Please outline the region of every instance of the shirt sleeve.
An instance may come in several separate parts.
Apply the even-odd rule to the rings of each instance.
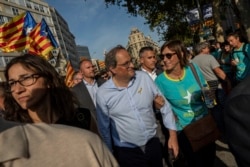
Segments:
[[[211,63],[211,68],[214,69],[218,67],[220,67],[220,65],[217,60],[216,60],[214,56],[211,55],[210,59]]]
[[[163,98],[165,99],[165,103],[163,107],[160,109],[162,116],[163,122],[165,127],[172,130],[176,130],[176,124],[174,115],[170,105],[168,101],[166,100],[168,99]],[[164,97],[163,94],[162,97]]]
[[[104,142],[110,150],[111,152],[112,150],[112,144],[111,131],[110,133],[111,128],[110,124],[111,124],[109,115],[108,114],[109,112],[107,107],[106,106],[105,101],[102,96],[99,95],[99,93],[97,93],[97,105],[96,109],[97,113],[97,122],[99,131],[102,138]]]

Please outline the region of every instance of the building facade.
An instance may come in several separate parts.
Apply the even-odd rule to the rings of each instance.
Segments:
[[[55,29],[53,27],[53,22],[50,15],[49,5],[46,3],[42,1],[38,0],[14,0],[16,1],[8,0],[0,0],[0,24],[3,24],[8,22],[14,17],[23,13],[27,11],[29,11],[37,23],[38,23],[44,18],[51,30],[53,34],[55,33]],[[6,53],[0,52],[0,62],[1,60],[0,67],[0,81],[4,81],[5,79],[3,75],[3,72],[7,63],[14,57],[21,55],[23,53],[18,52]]]
[[[76,58],[78,57],[76,50],[75,37],[70,31],[67,22],[63,18],[56,10],[55,8],[49,6],[49,4],[42,0],[0,0],[0,25],[8,22],[14,17],[24,12],[29,11],[37,23],[38,23],[44,18],[59,46],[59,47],[51,52],[53,56],[50,58],[49,62],[55,67],[59,74],[63,76],[66,75],[65,70],[67,59],[71,59],[73,61],[77,62]],[[16,52],[8,53],[4,53],[0,51],[0,81],[4,81],[5,79],[2,74],[6,64],[11,59],[16,56],[23,54],[24,53]]]
[[[77,45],[76,48],[77,54],[82,57],[84,57],[88,59],[92,59],[91,58],[88,47],[87,46]]]
[[[76,51],[78,56],[77,59],[77,63],[73,63],[72,61],[72,65],[75,69],[79,69],[79,61],[84,58],[87,59],[91,60],[91,58],[88,47],[87,46],[77,45],[76,47]]]
[[[160,48],[157,43],[152,40],[149,36],[146,36],[140,31],[136,28],[132,28],[130,34],[128,38],[129,40],[127,45],[127,49],[130,54],[135,62],[133,63],[137,64],[139,59],[139,51],[142,47],[149,46],[153,47],[158,55]]]
[[[54,7],[50,7],[50,11],[52,20],[54,24],[55,30],[55,36],[58,41],[60,49],[61,55],[65,56],[66,59],[71,61],[72,64],[75,64],[79,62],[79,57],[77,53],[75,39],[74,35],[70,32],[69,27],[66,21],[65,20]]]

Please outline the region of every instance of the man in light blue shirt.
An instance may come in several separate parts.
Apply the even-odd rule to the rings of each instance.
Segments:
[[[99,88],[97,92],[97,117],[98,125],[102,138],[109,148],[114,154],[121,166],[141,166],[139,167],[148,166],[162,166],[162,152],[160,142],[156,134],[156,122],[153,111],[153,102],[155,97],[161,94],[153,81],[145,72],[139,71],[134,72],[134,67],[129,54],[125,48],[121,46],[117,46],[110,50],[105,59],[106,68],[112,73],[112,77]],[[175,121],[172,111],[168,102],[164,98],[165,102],[161,110],[164,124],[169,130],[170,137],[168,141],[168,145],[169,149],[173,149],[174,155],[177,156],[178,152],[178,146]]]

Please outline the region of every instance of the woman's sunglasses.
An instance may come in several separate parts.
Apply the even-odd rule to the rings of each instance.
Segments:
[[[176,52],[173,53],[168,53],[159,55],[160,59],[162,59],[162,60],[166,57],[169,59],[171,59],[174,54],[175,56]]]

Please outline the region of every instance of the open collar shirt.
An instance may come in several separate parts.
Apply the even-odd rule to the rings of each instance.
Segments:
[[[106,82],[98,89],[97,96],[97,119],[100,133],[104,141],[112,151],[112,138],[115,146],[124,147],[129,147],[131,148],[144,146],[147,142],[150,139],[156,135],[156,122],[153,111],[153,101],[156,95],[162,95],[151,78],[145,73],[141,71],[136,71],[135,77],[132,78],[127,87],[116,87],[111,77],[107,82]],[[173,114],[170,105],[166,100],[164,105],[161,109],[164,124],[167,128],[171,129],[176,130],[175,122]]]
[[[94,102],[94,103],[96,107],[96,95],[98,88],[98,86],[96,80],[93,80],[95,81],[91,84],[86,81],[83,79],[83,81],[86,86],[91,97],[93,102]]]
[[[146,70],[142,67],[141,66],[141,70],[145,72],[154,80],[155,80],[157,76],[156,69],[157,71],[156,67],[152,72],[150,72]]]

